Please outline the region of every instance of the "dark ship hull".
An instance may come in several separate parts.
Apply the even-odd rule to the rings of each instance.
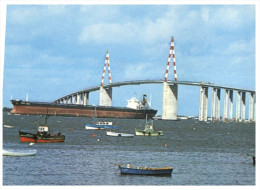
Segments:
[[[150,118],[154,117],[157,111],[153,109],[147,110],[138,110],[129,108],[121,107],[94,106],[88,105],[87,106],[75,104],[61,104],[42,102],[32,102],[17,100],[11,100],[13,105],[13,109],[9,113],[13,114],[45,115],[48,109],[48,115],[63,116],[89,117],[110,118],[116,118],[139,119],[145,119],[146,115]]]

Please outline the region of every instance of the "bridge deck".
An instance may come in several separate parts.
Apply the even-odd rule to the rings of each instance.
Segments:
[[[216,85],[213,83],[200,82],[184,81],[166,81],[170,84],[188,85],[193,86],[199,86],[215,88],[219,88],[223,89],[239,91],[244,92],[248,92],[255,93],[255,90],[246,89],[230,87],[218,85]],[[164,80],[137,80],[135,81],[129,81],[117,82],[109,84],[103,85],[104,88],[117,87],[128,85],[133,85],[152,84],[159,84],[164,82]],[[67,95],[59,98],[54,101],[55,102],[61,99],[79,94],[83,93],[87,93],[95,91],[98,91],[100,88],[100,86],[94,86],[96,87],[92,87],[81,90]]]

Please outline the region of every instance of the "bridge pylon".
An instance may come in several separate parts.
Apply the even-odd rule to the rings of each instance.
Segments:
[[[170,86],[167,82],[169,70],[170,65],[171,57],[173,57],[173,61],[174,73],[175,81],[177,81],[177,72],[175,58],[174,42],[174,38],[172,36],[171,38],[171,42],[169,54],[168,58],[167,67],[165,75],[165,79],[163,85],[163,102],[162,115],[162,119],[167,120],[177,120],[177,104],[178,90],[178,86],[177,84],[171,85]]]
[[[109,78],[109,83],[112,83],[111,74],[110,64],[109,57],[109,52],[107,49],[106,55],[104,67],[103,72],[100,88],[100,92],[99,103],[100,106],[112,106],[112,88],[104,88],[103,86],[104,80],[106,69],[107,65],[108,66]]]

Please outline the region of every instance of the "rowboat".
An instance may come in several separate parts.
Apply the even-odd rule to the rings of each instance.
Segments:
[[[8,128],[13,128],[15,127],[10,125],[4,124],[3,127]]]
[[[107,131],[106,134],[108,136],[121,137],[134,137],[134,135],[133,134],[123,133],[118,133],[110,131]]]
[[[118,165],[120,170],[121,174],[125,174],[140,175],[171,175],[173,170],[173,168],[171,167],[156,168],[140,167],[134,166],[130,166],[129,164],[127,165]]]
[[[37,150],[25,150],[27,151],[23,150],[24,151],[18,150],[7,150],[3,149],[3,156],[13,156],[20,157],[29,156],[33,156],[37,154]]]

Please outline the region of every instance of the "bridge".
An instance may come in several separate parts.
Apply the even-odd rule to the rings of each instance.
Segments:
[[[99,101],[99,105],[104,106],[112,106],[112,88],[117,87],[129,85],[154,84],[163,84],[163,100],[162,119],[169,120],[177,120],[177,109],[178,85],[183,85],[196,86],[200,88],[200,96],[199,119],[201,121],[208,121],[208,94],[209,88],[212,88],[211,121],[220,120],[220,114],[221,90],[224,90],[224,106],[223,121],[233,121],[233,95],[235,90],[237,95],[236,102],[236,121],[241,122],[245,121],[246,93],[250,94],[249,95],[249,103],[248,118],[249,122],[255,121],[255,106],[256,98],[254,90],[231,87],[219,85],[212,83],[201,82],[185,81],[178,81],[175,61],[174,42],[172,37],[166,72],[164,80],[140,80],[117,82],[112,83],[111,76],[109,57],[109,53],[107,50],[104,68],[102,78],[100,86],[96,86],[77,91],[61,97],[55,100],[54,103],[63,104],[75,104],[88,105],[89,99],[89,93],[96,91],[100,91]],[[173,58],[173,64],[174,68],[175,80],[173,81],[169,81],[167,80],[171,55]],[[108,65],[109,79],[109,84],[103,84],[107,65]]]

